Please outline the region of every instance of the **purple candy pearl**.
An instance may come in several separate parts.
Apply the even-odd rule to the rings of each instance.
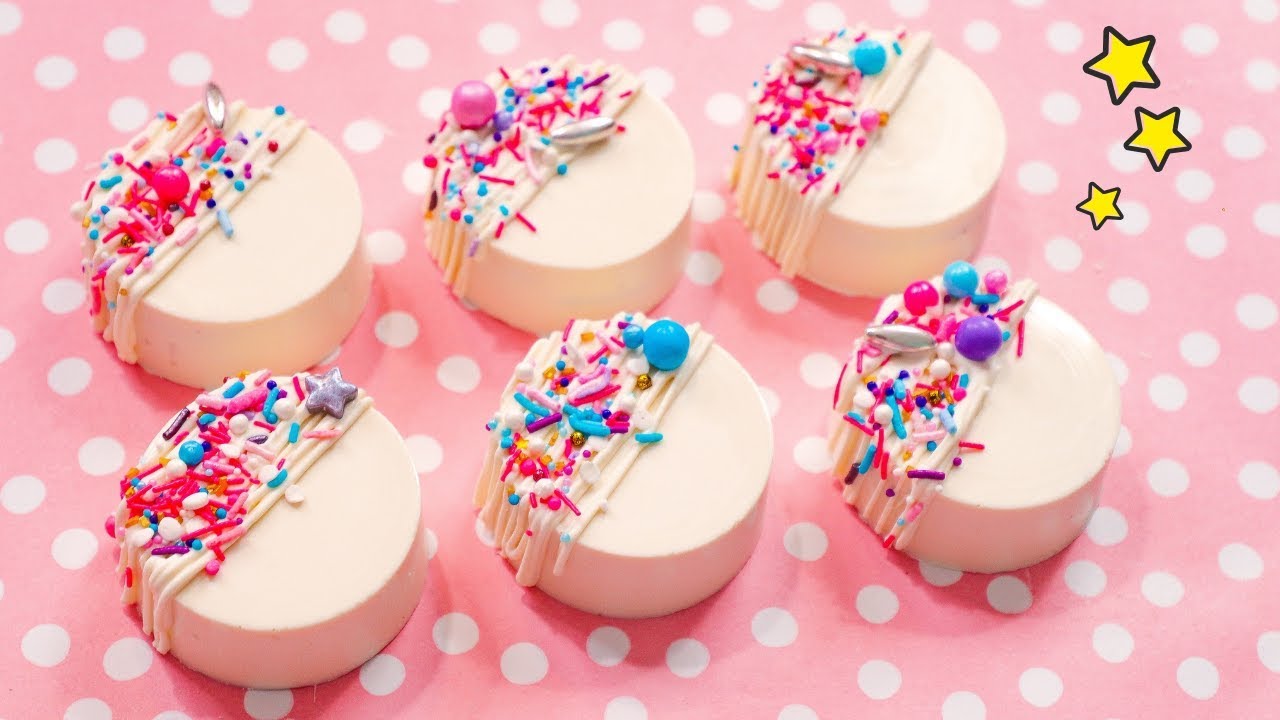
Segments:
[[[954,341],[955,348],[963,357],[976,362],[983,362],[998,352],[1002,344],[1002,332],[996,322],[987,316],[975,316],[963,320],[956,329]]]
[[[502,111],[495,114],[493,118],[495,129],[499,132],[504,132],[513,124],[513,118],[510,112]]]
[[[485,126],[492,118],[497,105],[495,92],[484,82],[473,80],[461,82],[454,90],[451,97],[451,110],[455,119],[462,128],[475,129]]]

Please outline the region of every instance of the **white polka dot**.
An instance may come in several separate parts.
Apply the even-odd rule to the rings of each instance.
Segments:
[[[1122,423],[1118,432],[1112,455],[1114,457],[1121,457],[1127,454],[1132,447],[1132,438],[1130,432],[1127,427]]]
[[[1249,496],[1262,500],[1270,500],[1280,496],[1280,474],[1274,466],[1264,461],[1251,461],[1244,464],[1240,470],[1237,477],[1238,483],[1243,491]]]
[[[857,683],[862,692],[873,700],[884,700],[893,696],[900,689],[902,681],[901,673],[896,666],[887,661],[875,659],[863,664],[859,669],[857,675]]]
[[[135,97],[121,97],[113,101],[108,110],[108,121],[112,128],[123,133],[132,132],[142,127],[152,117],[144,101]]]
[[[543,650],[533,643],[521,642],[509,646],[502,654],[500,661],[500,666],[503,676],[512,683],[518,685],[530,685],[541,681],[546,675],[548,671],[548,660]]]
[[[471,357],[456,355],[449,357],[442,361],[436,372],[436,377],[441,386],[453,392],[463,394],[470,392],[479,384],[481,377],[481,371],[478,365]]]
[[[244,15],[249,11],[251,4],[251,0],[211,0],[210,3],[212,10],[219,15],[229,18],[238,18]]]
[[[38,61],[34,68],[34,75],[37,84],[48,90],[59,90],[68,86],[74,81],[77,71],[75,64],[68,58],[54,55],[45,57]]]
[[[1187,363],[1195,367],[1207,367],[1213,364],[1219,356],[1220,349],[1218,341],[1209,333],[1202,331],[1194,331],[1182,336],[1179,345],[1180,354]]]
[[[543,0],[539,5],[539,16],[543,23],[552,28],[567,28],[576,23],[580,14],[579,8],[574,0]]]
[[[1066,54],[1074,53],[1081,45],[1083,41],[1083,33],[1077,25],[1068,21],[1055,21],[1049,25],[1046,31],[1046,39],[1051,49],[1059,53]]]
[[[78,460],[81,470],[87,474],[97,476],[112,474],[123,466],[125,459],[125,451],[123,445],[112,437],[93,437],[81,445],[78,452]]]
[[[1194,23],[1187,26],[1182,30],[1181,37],[1182,46],[1193,55],[1202,56],[1212,53],[1218,45],[1219,40],[1217,32],[1212,27],[1199,23]]]
[[[385,696],[391,694],[401,686],[406,676],[406,670],[402,661],[392,655],[382,653],[375,656],[369,660],[360,668],[359,675],[360,682],[366,691],[375,696]]]
[[[1121,311],[1130,314],[1135,314],[1143,312],[1149,304],[1149,294],[1145,285],[1135,278],[1122,277],[1112,282],[1108,289],[1108,297],[1112,305]]]
[[[1256,228],[1262,233],[1273,236],[1280,236],[1280,203],[1271,202],[1260,205],[1255,211],[1253,215],[1253,222]]]
[[[1181,172],[1176,176],[1175,184],[1178,194],[1184,199],[1190,202],[1203,202],[1212,194],[1214,187],[1214,182],[1211,176],[1199,169],[1189,169]]]
[[[1243,326],[1251,330],[1263,330],[1275,325],[1280,316],[1280,310],[1272,299],[1263,295],[1251,293],[1241,296],[1235,306],[1236,317]]]
[[[1000,30],[987,20],[975,20],[966,25],[963,32],[964,40],[967,46],[976,52],[985,53],[993,51],[1000,42]]]
[[[609,22],[604,25],[602,31],[602,40],[606,47],[615,51],[623,52],[636,50],[643,44],[645,36],[642,28],[631,19],[621,18]]]
[[[61,359],[51,367],[47,375],[47,383],[54,392],[62,396],[72,396],[84,391],[88,386],[92,376],[92,368],[86,360],[76,357]]]
[[[922,577],[931,585],[938,587],[946,587],[956,584],[963,576],[963,571],[938,565],[921,560],[918,565]]]
[[[169,75],[173,82],[179,85],[188,87],[203,85],[209,81],[213,72],[211,61],[204,54],[193,51],[187,51],[175,55],[170,61],[168,68]]]
[[[124,26],[111,29],[103,37],[103,51],[109,59],[117,61],[129,61],[142,55],[146,47],[146,41],[144,35],[136,28]]]
[[[432,530],[428,528],[424,530],[424,543],[428,560],[433,559],[438,551],[439,544],[437,534]]]
[[[611,626],[601,626],[590,633],[586,641],[586,649],[589,657],[597,664],[603,667],[613,667],[621,663],[629,653],[631,646],[631,642],[627,634],[622,629]]]
[[[66,710],[63,716],[63,720],[111,720],[112,712],[109,706],[99,698],[83,698],[73,702]]]
[[[756,641],[763,646],[771,648],[785,647],[794,643],[798,635],[798,625],[793,615],[785,609],[774,607],[759,610],[753,617],[751,623],[751,632]]]
[[[756,295],[757,302],[762,308],[771,313],[780,314],[786,313],[792,310],[798,302],[799,297],[796,289],[790,282],[779,278],[773,278],[766,281],[759,286]]]
[[[999,271],[1008,275],[1012,275],[1010,264],[1004,259],[998,256],[990,255],[985,255],[975,260],[973,264],[980,274],[984,275],[992,271]]]
[[[1223,146],[1228,155],[1236,159],[1245,160],[1254,159],[1262,155],[1266,148],[1266,142],[1262,135],[1255,129],[1247,126],[1233,126],[1226,131],[1223,136]]]
[[[1141,591],[1144,597],[1152,604],[1158,607],[1167,608],[1176,605],[1182,598],[1185,592],[1184,587],[1180,579],[1170,573],[1163,571],[1154,571],[1145,575],[1141,582]]]
[[[63,531],[56,536],[52,543],[51,552],[54,560],[60,567],[70,570],[78,570],[84,567],[92,560],[98,549],[98,543],[97,536],[92,532],[83,528],[72,528]]]
[[[1140,235],[1146,230],[1150,223],[1150,213],[1145,205],[1136,201],[1126,201],[1122,200],[1117,203],[1117,207],[1124,216],[1122,219],[1115,221],[1119,230],[1125,235],[1134,236]]]
[[[1114,623],[1103,623],[1095,628],[1092,635],[1092,644],[1093,648],[1100,658],[1109,663],[1121,663],[1129,658],[1134,648],[1134,639],[1130,632],[1122,626]]]
[[[41,624],[32,628],[25,633],[21,642],[21,651],[24,657],[33,665],[46,668],[56,666],[65,660],[70,650],[71,639],[66,630],[56,624]]]
[[[1051,268],[1060,272],[1070,272],[1078,268],[1082,261],[1082,251],[1078,244],[1066,237],[1056,236],[1046,242],[1044,249],[1044,256],[1047,263]]]
[[[1261,634],[1257,642],[1257,654],[1263,666],[1274,673],[1280,673],[1280,631],[1269,631]]]
[[[793,450],[793,458],[797,466],[806,472],[815,474],[828,472],[832,465],[832,461],[827,448],[827,442],[825,438],[817,436],[805,436],[798,441]]]
[[[409,193],[418,196],[424,195],[430,181],[431,176],[420,160],[410,161],[405,167],[401,175],[402,184]]]
[[[376,321],[374,331],[379,341],[392,348],[403,348],[412,344],[418,336],[419,327],[415,318],[407,312],[399,311],[391,311],[384,314]]]
[[[143,676],[151,666],[155,656],[150,644],[139,637],[126,637],[112,643],[103,656],[103,667],[109,678],[118,681],[128,681]]]
[[[1126,384],[1129,376],[1129,371],[1125,362],[1120,357],[1107,352],[1106,357],[1118,384],[1122,386]]]
[[[1092,561],[1084,560],[1077,560],[1068,565],[1064,572],[1064,580],[1068,588],[1074,593],[1082,597],[1096,597],[1105,589],[1107,580],[1106,574],[1102,567]]]
[[[1280,387],[1274,379],[1268,377],[1257,376],[1244,379],[1238,390],[1238,399],[1245,408],[1255,413],[1262,414],[1268,414],[1275,410],[1280,403]]]
[[[890,0],[889,4],[892,11],[901,17],[908,18],[916,18],[921,16],[928,10],[929,4],[929,0]]]
[[[860,589],[856,597],[855,604],[858,614],[868,622],[877,625],[887,623],[895,617],[899,610],[899,600],[895,593],[889,588],[879,585],[869,585]]]
[[[275,69],[282,72],[291,72],[303,67],[308,56],[308,51],[306,47],[299,39],[292,37],[284,37],[275,41],[268,47],[267,56],[269,64]]]
[[[1069,125],[1074,123],[1079,119],[1081,108],[1079,101],[1071,94],[1055,90],[1044,97],[1041,103],[1041,114],[1050,122],[1060,125]]]
[[[694,678],[700,674],[708,667],[710,660],[710,654],[708,649],[703,643],[691,638],[681,638],[671,643],[666,652],[665,660],[670,671],[679,677],[687,679]]]
[[[718,221],[724,216],[726,209],[726,203],[723,197],[718,192],[703,190],[697,190],[694,194],[691,210],[692,218],[701,223],[712,223]]]
[[[325,32],[333,41],[344,44],[351,44],[359,42],[365,35],[367,30],[365,18],[358,11],[347,9],[341,9],[330,14],[325,23]]]
[[[77,158],[76,148],[67,140],[60,138],[52,138],[39,142],[34,151],[34,161],[37,168],[47,174],[59,174],[67,171],[75,165]]]
[[[394,67],[405,70],[415,70],[423,67],[429,62],[430,52],[428,45],[419,37],[408,35],[402,35],[393,39],[388,46],[387,53],[389,60]]]
[[[1241,581],[1258,579],[1263,573],[1263,560],[1256,550],[1245,544],[1236,542],[1228,544],[1222,547],[1218,554],[1218,563],[1220,571],[1228,578]]]
[[[457,655],[466,653],[475,647],[479,640],[479,629],[475,621],[469,616],[460,612],[451,612],[440,617],[433,625],[432,634],[434,643],[441,652],[450,655]]]
[[[1274,22],[1280,15],[1280,5],[1274,0],[1244,0],[1243,6],[1245,14],[1252,20],[1259,23],[1267,23]]]
[[[1280,67],[1268,59],[1258,58],[1247,63],[1245,70],[1246,83],[1257,92],[1274,92],[1280,85]]]
[[[434,438],[428,435],[416,434],[405,437],[405,445],[418,474],[434,472],[443,463],[443,450],[441,444]]]
[[[442,117],[449,108],[451,103],[451,94],[449,90],[441,88],[430,88],[422,93],[419,98],[418,107],[420,114],[429,119],[436,120]],[[421,161],[413,164],[421,167]],[[423,187],[425,191],[425,181]]]
[[[685,266],[685,274],[688,280],[696,285],[707,286],[714,284],[722,274],[724,264],[716,254],[707,251],[697,250],[690,253]]]
[[[779,712],[776,720],[819,720],[819,716],[813,709],[806,705],[800,704],[790,704],[783,707]]]
[[[1127,521],[1123,514],[1111,506],[1102,506],[1095,510],[1086,527],[1085,532],[1092,541],[1101,546],[1113,546],[1124,540],[1127,535],[1128,529]]]
[[[949,694],[942,704],[941,711],[942,720],[986,720],[986,705],[977,694],[969,691],[957,691]]]
[[[745,112],[745,106],[742,98],[736,94],[725,92],[718,92],[709,97],[704,108],[706,116],[715,124],[725,126],[735,126],[740,123]]]
[[[354,121],[348,124],[343,132],[343,142],[351,151],[359,153],[367,153],[372,151],[380,145],[384,138],[384,127],[372,119],[365,118]]]
[[[484,51],[492,55],[505,55],[511,53],[519,46],[520,34],[516,28],[507,23],[497,22],[487,24],[480,29],[477,35],[477,42]]]
[[[987,585],[986,592],[988,604],[997,611],[1006,614],[1019,614],[1029,609],[1033,601],[1031,590],[1023,581],[1016,577],[1009,575],[1002,575],[991,580]]]
[[[1226,236],[1222,229],[1216,226],[1207,224],[1199,224],[1192,227],[1186,234],[1185,243],[1188,250],[1191,254],[1202,259],[1211,259],[1221,255],[1225,249],[1227,242]]]
[[[1064,688],[1063,683],[1059,675],[1050,669],[1039,667],[1033,667],[1023,672],[1019,678],[1019,690],[1024,700],[1036,707],[1045,708],[1052,706],[1061,698]]]
[[[42,291],[42,303],[49,312],[56,314],[65,314],[76,310],[85,302],[86,290],[82,281],[68,278],[58,278],[48,283]]]
[[[155,716],[152,720],[192,720],[187,714],[174,710],[165,711]]]
[[[6,328],[0,326],[0,364],[11,357],[16,347],[16,339],[12,332]]]
[[[493,534],[485,524],[480,517],[477,517],[475,522],[474,529],[477,538],[484,544],[491,547],[496,545],[496,540]]]
[[[1133,173],[1139,171],[1148,164],[1141,153],[1128,150],[1124,147],[1122,142],[1116,142],[1108,147],[1107,157],[1109,165],[1114,169],[1123,173]]]
[[[668,97],[674,89],[675,83],[674,78],[670,72],[660,67],[649,67],[639,71],[638,75],[642,82],[645,91],[661,99]]]
[[[1207,700],[1212,698],[1219,689],[1219,673],[1215,665],[1210,661],[1201,657],[1189,657],[1180,663],[1176,672],[1176,677],[1178,684],[1187,695],[1198,700]]]
[[[829,389],[833,387],[841,370],[842,363],[834,357],[826,353],[816,352],[805,356],[800,363],[800,374],[803,381],[811,387],[819,389]]]
[[[49,244],[49,230],[40,220],[33,218],[22,218],[9,223],[4,232],[4,241],[9,250],[18,254],[31,254],[41,251]]]
[[[811,562],[820,559],[827,551],[829,542],[826,534],[821,527],[811,522],[798,522],[790,526],[783,535],[783,546],[789,554],[802,561]]]
[[[606,705],[603,716],[603,720],[648,720],[647,710],[641,701],[631,696],[622,696],[611,699]]]
[[[27,514],[35,510],[42,502],[47,494],[44,484],[38,478],[28,475],[19,475],[9,478],[0,488],[0,506],[4,507],[10,513],[18,515]]]
[[[278,690],[259,690],[251,689],[246,691],[243,704],[247,714],[255,720],[279,720],[287,716],[293,706],[294,700],[292,691],[288,689]]]
[[[693,16],[693,24],[696,31],[700,34],[707,37],[718,37],[727,33],[732,24],[732,17],[729,12],[722,7],[715,5],[702,5],[695,10]]]
[[[810,29],[820,32],[825,32],[839,29],[845,25],[846,21],[844,11],[833,2],[821,1],[810,4],[804,11],[804,19]]]
[[[1058,177],[1056,171],[1046,163],[1038,161],[1024,163],[1019,167],[1017,177],[1019,186],[1026,192],[1036,195],[1043,195],[1051,193],[1058,188]]]
[[[1203,121],[1200,115],[1194,108],[1184,106],[1181,107],[1180,116],[1178,127],[1183,134],[1189,138],[1193,138],[1199,135],[1203,129]]]
[[[369,233],[365,240],[365,247],[370,260],[376,264],[384,265],[397,263],[404,257],[406,249],[405,239],[393,230],[378,230]]]
[[[747,0],[747,3],[758,10],[767,11],[775,10],[782,5],[782,0]]]
[[[0,2],[0,36],[4,36],[12,34],[21,26],[22,18],[22,12],[18,6],[9,2]]]
[[[1154,492],[1163,497],[1175,497],[1182,494],[1189,487],[1190,479],[1189,473],[1182,464],[1172,459],[1162,458],[1152,463],[1147,472],[1147,481]]]

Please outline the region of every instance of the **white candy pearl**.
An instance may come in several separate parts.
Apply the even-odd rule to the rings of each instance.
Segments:
[[[295,415],[297,408],[296,402],[290,398],[286,398],[277,401],[272,407],[273,411],[278,417],[279,421],[284,421],[291,420]]]
[[[203,492],[195,492],[183,499],[182,504],[183,508],[189,510],[198,510],[208,505],[210,499],[207,493]]]
[[[888,425],[892,420],[893,415],[892,411],[887,404],[883,403],[877,405],[874,411],[874,419],[882,425]]]
[[[243,414],[236,414],[229,420],[229,427],[232,434],[237,435],[244,434],[250,426],[250,420]]]
[[[549,497],[554,493],[555,487],[554,482],[548,478],[543,478],[535,482],[534,491],[540,499],[545,499]]]
[[[291,484],[285,489],[284,496],[286,501],[293,505],[300,504],[304,499],[304,495],[302,489],[297,485]]]
[[[533,379],[534,375],[534,369],[532,364],[526,361],[521,361],[516,367],[515,372],[515,376],[519,381],[527,382]]]
[[[261,483],[266,484],[275,478],[279,471],[273,464],[268,463],[264,465],[257,471],[256,476]]]
[[[946,359],[938,358],[933,361],[929,367],[929,373],[936,379],[941,379],[947,377],[951,370],[951,365]]]
[[[954,345],[947,342],[942,342],[937,345],[936,348],[937,355],[941,358],[949,360],[954,356]]]
[[[136,527],[129,530],[126,536],[128,544],[133,547],[141,547],[147,544],[151,540],[155,533],[148,527]]]
[[[853,402],[856,407],[864,409],[871,407],[875,401],[874,396],[864,387],[860,387],[855,393]]]
[[[188,471],[188,467],[182,459],[174,458],[168,461],[164,467],[165,474],[169,477],[174,478],[184,474]]]
[[[634,409],[636,405],[636,398],[632,395],[626,395],[619,398],[612,407],[613,410],[617,412],[621,412],[630,414]]]
[[[598,466],[592,461],[587,461],[575,466],[576,474],[585,482],[589,485],[592,485],[600,479],[601,472]]]
[[[228,443],[229,444],[224,444],[219,447],[221,453],[230,459],[234,459],[239,458],[242,453],[241,447],[237,445]]]
[[[160,536],[165,540],[170,542],[179,539],[183,534],[183,528],[181,523],[176,519],[172,517],[166,517],[159,522],[158,527]]]
[[[534,456],[539,456],[547,450],[547,445],[545,441],[539,438],[529,438],[527,446],[527,454]]]
[[[517,409],[505,411],[503,422],[505,427],[510,428],[514,431],[523,427],[525,415],[524,411]]]
[[[643,374],[649,372],[650,368],[649,364],[646,358],[641,356],[628,359],[625,365],[626,370],[635,375]]]

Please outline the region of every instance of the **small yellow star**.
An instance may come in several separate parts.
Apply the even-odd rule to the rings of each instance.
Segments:
[[[1088,61],[1083,67],[1085,73],[1107,81],[1111,100],[1114,105],[1120,105],[1134,87],[1157,88],[1161,84],[1150,63],[1150,57],[1156,41],[1153,35],[1143,36],[1130,41],[1119,33],[1111,25],[1104,29],[1104,51]]]
[[[1117,202],[1121,191],[1119,187],[1108,190],[1104,190],[1094,182],[1089,183],[1089,197],[1075,206],[1077,210],[1090,216],[1094,230],[1100,229],[1107,219],[1123,219],[1123,213],[1117,208]]]
[[[1161,171],[1169,155],[1178,152],[1187,152],[1191,147],[1191,142],[1177,130],[1180,117],[1180,108],[1174,107],[1159,115],[1155,115],[1143,107],[1138,107],[1135,111],[1138,129],[1124,144],[1125,149],[1137,152],[1144,152],[1157,172]]]

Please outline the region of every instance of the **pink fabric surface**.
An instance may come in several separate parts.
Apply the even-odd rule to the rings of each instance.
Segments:
[[[229,1],[157,4],[0,1],[0,220],[3,299],[0,321],[0,718],[411,717],[801,718],[894,717],[1261,717],[1273,712],[1280,692],[1280,538],[1277,534],[1277,269],[1279,225],[1276,0],[1150,3],[1017,2],[718,0],[718,4],[545,2],[476,4]],[[218,685],[149,650],[133,611],[118,605],[113,545],[102,533],[120,475],[190,392],[122,364],[89,330],[79,279],[79,232],[66,213],[102,150],[122,142],[152,113],[193,103],[210,72],[228,94],[261,105],[283,103],[343,147],[361,182],[378,269],[372,301],[337,358],[347,376],[367,388],[407,438],[422,475],[425,520],[438,542],[426,594],[406,629],[369,667],[314,689],[261,693]],[[657,312],[704,324],[748,367],[775,408],[775,459],[763,539],[748,567],[720,595],[664,620],[617,622],[578,613],[515,585],[505,564],[477,538],[469,500],[496,395],[531,339],[458,305],[440,283],[423,245],[420,215],[424,137],[452,84],[493,68],[565,51],[613,58],[644,74],[686,124],[698,154],[695,250],[686,279]],[[820,455],[834,373],[874,305],[780,279],[735,219],[722,177],[743,122],[743,95],[765,61],[795,38],[845,20],[924,29],[985,77],[1005,113],[1010,147],[980,265],[1031,277],[1090,328],[1110,354],[1123,387],[1124,427],[1090,531],[1058,557],[1023,571],[995,577],[941,572],[884,550],[840,500]],[[1135,90],[1120,108],[1080,66],[1100,51],[1106,24],[1130,38],[1153,33],[1160,88]],[[1162,173],[1117,145],[1134,132],[1137,105],[1158,112],[1178,105],[1192,150],[1172,156]],[[1121,188],[1124,219],[1095,231],[1075,208],[1091,182]]]

